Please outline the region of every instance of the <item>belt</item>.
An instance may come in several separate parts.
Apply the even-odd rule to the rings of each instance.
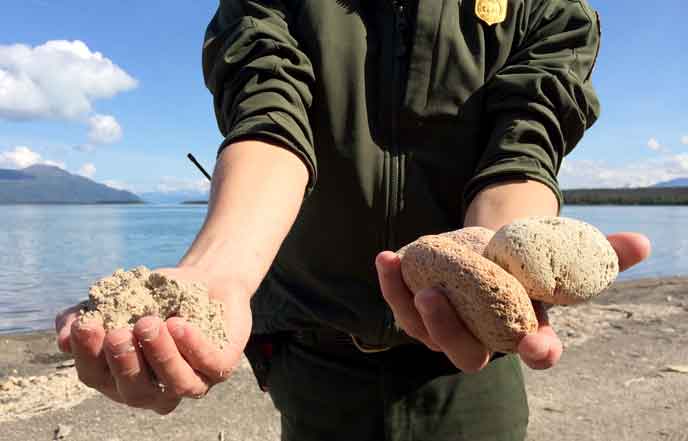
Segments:
[[[399,345],[379,344],[375,344],[363,341],[360,337],[338,330],[337,329],[320,329],[300,330],[294,331],[291,335],[294,341],[298,342],[307,346],[315,347],[332,350],[343,350],[350,351],[354,349],[362,353],[368,354],[385,352]]]
[[[323,328],[323,329],[298,330],[289,333],[290,337],[295,341],[303,345],[331,352],[342,352],[351,353],[355,351],[366,354],[371,354],[385,352],[391,349],[399,347],[409,347],[423,344],[409,338],[406,342],[391,345],[377,344],[371,344],[361,340],[361,338],[351,334],[339,330]],[[506,353],[496,352],[490,356],[490,361],[503,357]]]

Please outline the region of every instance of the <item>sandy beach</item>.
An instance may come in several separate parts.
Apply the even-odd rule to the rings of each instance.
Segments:
[[[555,368],[547,371],[532,371],[525,367],[531,412],[529,441],[634,440],[688,441],[688,278],[662,278],[616,283],[595,302],[575,307],[552,309],[550,318],[566,347],[563,358]],[[0,336],[0,432],[4,441],[63,440],[143,441],[148,440],[210,440],[275,441],[279,439],[279,418],[267,396],[260,392],[246,362],[226,384],[214,388],[204,400],[187,400],[172,414],[162,417],[150,412],[131,409],[111,402],[79,383],[69,357],[57,351],[52,331]]]

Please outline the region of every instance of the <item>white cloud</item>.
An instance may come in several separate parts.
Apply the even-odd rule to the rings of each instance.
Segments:
[[[681,144],[686,145],[688,145],[688,135],[685,135],[681,137]]]
[[[90,163],[84,163],[77,173],[80,175],[89,178],[93,178],[96,172],[96,168],[94,164]]]
[[[96,115],[90,117],[88,121],[90,128],[88,136],[89,140],[92,144],[112,144],[122,139],[122,131],[121,127],[117,121],[113,116],[96,114]]]
[[[55,166],[64,169],[66,165],[62,162],[43,159],[40,154],[33,151],[28,147],[24,146],[17,146],[12,150],[4,151],[0,151],[0,168],[21,169],[38,164]]]
[[[38,153],[34,152],[27,147],[19,146],[12,151],[0,152],[0,166],[12,168],[24,168],[37,163],[40,161],[41,157]]]
[[[647,143],[647,147],[654,151],[656,151],[660,150],[662,146],[661,145],[656,138],[652,137],[654,138],[650,138]]]
[[[49,118],[76,119],[93,111],[93,102],[99,99],[110,98],[119,93],[135,88],[138,82],[125,71],[99,52],[92,52],[83,41],[52,40],[38,46],[32,47],[22,44],[0,45],[0,118],[19,120]]]
[[[163,177],[160,182],[156,187],[155,191],[163,193],[182,192],[189,192],[201,194],[207,194],[210,188],[210,182],[206,179],[196,179],[198,180],[176,178],[172,177]]]
[[[122,181],[116,180],[105,180],[101,183],[111,188],[118,190],[122,190],[133,191],[131,186],[128,184]]]
[[[677,155],[668,155],[625,165],[613,166],[602,161],[580,160],[564,160],[559,176],[559,180],[563,188],[607,188],[640,187],[650,186],[660,182],[678,178],[688,177],[688,154],[679,154]]]

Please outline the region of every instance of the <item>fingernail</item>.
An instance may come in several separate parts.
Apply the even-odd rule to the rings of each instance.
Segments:
[[[384,264],[382,262],[380,257],[378,256],[375,260],[375,265],[378,272],[384,273],[385,268],[386,269]]]
[[[88,322],[77,321],[76,324],[76,329],[78,333],[85,336],[92,332],[94,328],[92,324]]]
[[[131,339],[127,339],[119,343],[116,343],[111,346],[111,352],[114,357],[119,357],[124,355],[135,351],[135,348]]]
[[[183,324],[179,324],[174,327],[171,331],[171,335],[172,335],[174,339],[179,339],[183,337],[185,333],[185,327]]]
[[[143,340],[146,341],[151,341],[158,337],[159,331],[159,323],[156,322],[149,327],[142,330],[141,331],[141,335]]]
[[[57,342],[59,346],[63,343],[61,342],[67,341],[69,337],[70,329],[68,328],[64,328],[58,333],[57,338]]]
[[[68,342],[68,339],[63,336],[62,336],[57,339],[57,345],[60,351],[64,353],[68,353],[71,352],[70,349]]]

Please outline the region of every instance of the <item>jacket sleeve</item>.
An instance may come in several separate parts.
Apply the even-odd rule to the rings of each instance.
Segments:
[[[479,161],[476,172],[465,188],[464,203],[466,208],[478,192],[490,184],[513,179],[531,179],[547,185],[555,194],[561,207],[562,197],[556,177],[564,156],[572,150],[599,115],[599,102],[591,84],[590,78],[599,47],[600,34],[597,14],[582,0],[544,0],[528,14],[526,31],[520,41],[515,42],[508,61],[486,85],[485,114],[489,129],[486,148]]]
[[[231,143],[244,139],[260,139],[283,147],[298,155],[307,167],[309,174],[307,193],[311,191],[316,179],[316,159],[313,146],[313,138],[308,116],[308,110],[312,101],[311,89],[315,80],[312,66],[307,56],[300,50],[297,42],[290,33],[291,16],[285,1],[279,0],[221,0],[218,10],[207,28],[203,52],[203,70],[205,83],[214,96],[214,108],[219,128],[225,138],[219,149],[218,154]]]

